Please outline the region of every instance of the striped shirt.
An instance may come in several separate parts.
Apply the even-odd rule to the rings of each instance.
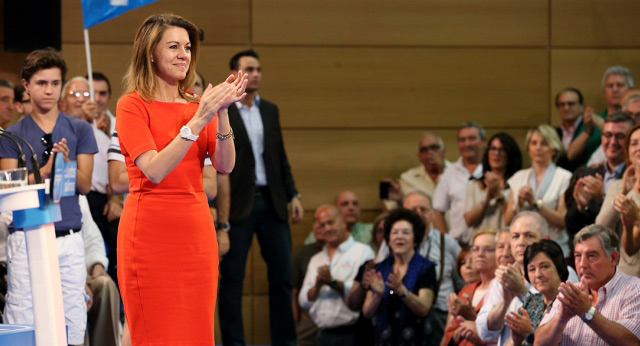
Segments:
[[[617,270],[609,282],[598,290],[598,298],[597,302],[594,306],[597,311],[609,320],[619,324],[630,331],[640,340],[640,279],[625,274]],[[574,316],[569,321],[564,329],[560,345],[608,345],[605,341],[578,316]],[[560,300],[556,299],[550,312],[546,314],[540,324],[543,325],[551,321],[561,310],[561,304]]]

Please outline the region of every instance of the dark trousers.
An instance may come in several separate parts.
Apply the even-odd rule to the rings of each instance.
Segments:
[[[236,223],[231,223],[231,229],[229,233],[230,245],[230,250],[223,258],[220,265],[220,283],[218,301],[221,331],[224,345],[245,345],[241,305],[247,256],[252,243],[254,232],[260,245],[261,253],[268,267],[269,295],[269,311],[271,339],[273,345],[296,345],[296,339],[295,324],[291,307],[292,296],[290,280],[291,274],[291,237],[288,222],[280,220],[277,216],[268,195],[256,194],[252,211],[247,221]]]
[[[355,329],[353,325],[348,326],[344,326],[332,328],[321,329],[319,330],[316,342],[316,346],[339,346],[337,345],[348,346],[355,345],[356,335]]]
[[[117,240],[119,219],[108,221],[107,216],[102,213],[108,200],[107,195],[94,191],[90,191],[86,196],[90,207],[92,218],[99,228],[103,238],[107,247],[107,255],[109,262],[109,268],[105,268],[110,276],[118,287],[117,272]]]

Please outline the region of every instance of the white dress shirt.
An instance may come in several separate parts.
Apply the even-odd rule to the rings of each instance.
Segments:
[[[466,203],[466,190],[469,180],[472,176],[462,163],[462,158],[460,158],[448,167],[441,176],[435,191],[433,199],[433,208],[443,213],[449,211],[449,230],[448,234],[454,238],[462,241],[466,243],[470,241],[473,229],[468,227],[464,219],[464,215]],[[482,173],[482,165],[479,164],[473,174],[474,177],[479,177]]]
[[[323,250],[312,257],[309,262],[303,284],[298,297],[299,304],[304,309],[309,309],[309,315],[319,328],[331,328],[355,323],[359,315],[359,311],[353,311],[348,308],[344,300],[351,288],[360,266],[367,261],[374,258],[373,250],[367,245],[355,241],[351,235],[347,240],[340,244],[334,253],[333,258],[330,259],[326,244]],[[340,293],[326,285],[322,286],[315,301],[308,301],[308,291],[315,286],[318,268],[325,265],[329,265],[331,275],[333,279],[343,282],[344,292]]]
[[[238,109],[250,140],[255,162],[255,168],[256,186],[266,186],[267,182],[265,166],[263,157],[264,147],[264,131],[263,124],[259,108],[260,98],[257,94],[250,108],[240,102],[236,102],[235,104]]]

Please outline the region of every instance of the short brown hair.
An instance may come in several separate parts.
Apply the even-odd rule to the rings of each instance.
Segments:
[[[64,83],[67,71],[67,65],[59,52],[53,48],[49,47],[48,48],[35,50],[28,54],[22,66],[22,77],[28,84],[32,76],[40,70],[54,68],[60,68],[62,83]]]
[[[133,46],[133,54],[131,62],[127,71],[124,77],[124,92],[127,93],[137,91],[142,98],[147,101],[151,100],[154,93],[157,87],[155,77],[155,68],[151,60],[153,52],[161,39],[164,32],[167,28],[174,27],[184,28],[187,31],[191,45],[191,61],[184,80],[179,81],[179,90],[180,96],[190,101],[195,101],[195,98],[186,93],[187,88],[191,86],[195,79],[195,73],[198,49],[199,47],[199,32],[197,27],[185,18],[171,14],[156,14],[147,18],[140,27],[136,34]]]

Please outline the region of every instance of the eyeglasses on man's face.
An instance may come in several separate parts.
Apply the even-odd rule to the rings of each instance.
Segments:
[[[81,96],[88,97],[90,96],[90,92],[88,91],[83,92],[73,91],[69,91],[68,94],[69,95],[73,96],[77,98]]]
[[[426,146],[422,146],[419,148],[419,152],[423,154],[426,153],[427,153],[430,151],[436,152],[440,150],[441,148],[442,147],[438,144],[431,144],[433,145]]]

